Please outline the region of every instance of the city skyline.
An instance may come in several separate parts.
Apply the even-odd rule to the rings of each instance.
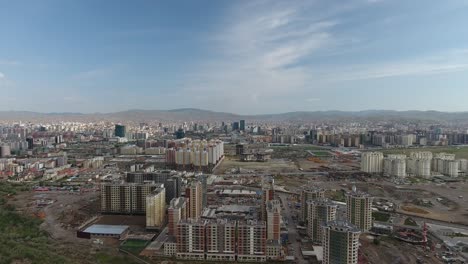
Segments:
[[[173,109],[189,107],[241,114],[259,114],[327,110],[357,111],[369,109],[467,111],[464,100],[468,95],[467,54],[468,28],[459,25],[467,24],[467,1],[434,2],[429,5],[424,1],[353,0],[343,4],[338,1],[303,2],[257,1],[170,3],[143,1],[138,4],[83,1],[45,1],[38,3],[24,2],[6,3],[0,12],[0,34],[7,37],[0,44],[0,90],[3,100],[0,110],[23,110],[39,112],[56,112],[105,113],[137,109]]]

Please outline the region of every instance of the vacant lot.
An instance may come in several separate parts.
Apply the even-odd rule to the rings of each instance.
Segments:
[[[235,158],[226,157],[222,163],[218,167],[215,172],[217,174],[229,174],[234,172],[235,170],[240,169],[242,173],[246,172],[269,173],[274,174],[288,172],[297,172],[297,166],[293,162],[283,159],[273,159],[269,161],[265,162],[243,162]]]

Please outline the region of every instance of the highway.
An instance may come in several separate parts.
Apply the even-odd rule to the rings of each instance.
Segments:
[[[292,218],[292,214],[288,205],[288,199],[287,201],[288,194],[282,193],[278,193],[278,195],[282,202],[284,209],[282,213],[288,221],[288,227],[287,225],[288,231],[289,241],[293,244],[289,245],[294,249],[294,255],[296,259],[294,263],[304,264],[308,264],[309,262],[304,259],[301,252],[301,246],[300,242],[297,242],[297,239],[300,239],[300,235],[299,235],[295,226],[295,224]]]

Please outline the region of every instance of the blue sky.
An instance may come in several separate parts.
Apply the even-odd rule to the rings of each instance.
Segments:
[[[245,114],[275,113],[292,111],[385,109],[410,110],[468,111],[468,0],[429,1],[425,0],[273,1],[76,1],[69,0],[16,1],[0,0],[0,110],[25,110],[45,112],[110,112],[131,109],[170,109],[192,107]]]

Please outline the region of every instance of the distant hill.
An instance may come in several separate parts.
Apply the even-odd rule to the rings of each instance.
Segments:
[[[21,121],[25,122],[30,121],[82,121],[86,122],[95,121],[110,121],[114,122],[125,121],[141,122],[146,121],[196,121],[194,120],[227,121],[238,120],[242,119],[260,121],[303,121],[326,120],[415,120],[438,121],[461,122],[468,122],[468,112],[450,112],[428,111],[403,111],[381,110],[351,111],[310,111],[292,112],[277,114],[255,115],[242,115],[191,108],[182,108],[184,109],[162,110],[141,110],[137,109],[112,113],[93,113],[89,114],[75,113],[43,113],[24,111],[0,111],[0,120],[7,121]]]

